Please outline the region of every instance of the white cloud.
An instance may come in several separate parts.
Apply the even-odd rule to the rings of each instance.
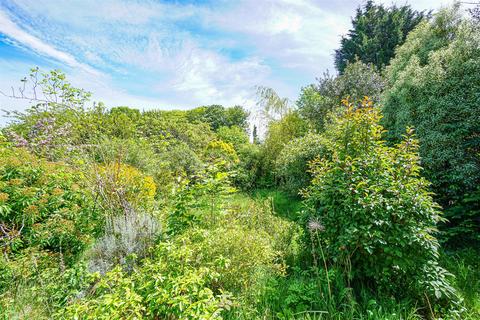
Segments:
[[[70,54],[60,51],[19,28],[4,12],[0,11],[0,32],[13,39],[19,43],[45,56],[61,61],[71,67],[79,68],[89,73],[97,75],[100,73],[89,66],[79,62]]]
[[[25,47],[64,64],[75,85],[86,88],[111,105],[186,107],[212,103],[231,104],[252,104],[252,89],[254,85],[267,85],[277,89],[280,95],[295,99],[301,86],[312,82],[326,70],[333,68],[333,54],[339,43],[341,35],[346,33],[350,27],[350,18],[361,1],[301,0],[262,0],[216,1],[210,4],[183,4],[176,2],[108,0],[102,1],[87,0],[57,1],[13,0],[9,11],[3,11],[0,3],[0,31]],[[432,1],[412,1],[413,8],[421,10],[453,2],[449,0]],[[239,56],[229,56],[229,50],[242,52]],[[2,73],[1,80],[11,77]],[[392,2],[385,0],[387,6]]]
[[[340,35],[348,30],[350,23],[350,17],[322,9],[322,4],[311,1],[294,0],[272,1],[265,1],[245,0],[237,3],[233,9],[228,8],[227,12],[220,10],[211,10],[204,15],[205,25],[214,25],[221,29],[240,33],[247,37],[247,41],[252,44],[261,56],[272,59],[283,68],[297,69],[313,80],[328,68],[333,66],[333,50],[338,46]]]

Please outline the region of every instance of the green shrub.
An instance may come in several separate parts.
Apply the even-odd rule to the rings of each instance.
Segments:
[[[281,186],[287,190],[290,194],[297,195],[300,190],[308,186],[312,178],[312,177],[308,169],[308,163],[318,157],[325,156],[325,143],[322,135],[314,133],[308,133],[306,136],[295,139],[288,143],[280,153],[275,164],[275,171]]]
[[[237,152],[239,159],[240,160],[235,169],[235,173],[232,178],[235,186],[243,190],[251,190],[257,185],[259,176],[261,171],[262,163],[261,164],[262,156],[261,148],[259,145],[247,143],[240,146]]]
[[[382,139],[384,129],[379,123],[381,116],[367,99],[359,109],[349,105],[346,113],[327,129],[327,146],[332,157],[316,159],[311,165],[313,176],[312,184],[305,193],[305,204],[310,215],[309,230],[318,234],[326,245],[326,257],[345,268],[347,278],[355,283],[369,284],[381,291],[398,296],[422,300],[425,306],[430,303],[440,306],[456,301],[455,292],[449,282],[449,273],[438,265],[438,243],[434,236],[436,225],[441,219],[439,208],[428,191],[429,183],[420,176],[421,169],[418,154],[418,143],[409,131],[402,142],[394,147],[388,147]]]
[[[119,267],[106,274],[103,278],[97,280],[94,273],[91,277],[92,286],[91,290],[92,294],[88,298],[92,296],[96,299],[86,299],[68,306],[65,310],[61,310],[55,318],[62,319],[126,319],[131,320],[144,318],[145,308],[142,304],[142,298],[135,290],[134,282],[122,272]]]
[[[306,134],[307,130],[307,123],[301,118],[297,112],[289,111],[279,120],[272,120],[269,124],[264,143],[262,146],[262,174],[267,183],[273,184],[277,181],[274,173],[274,164],[279,154],[286,144],[293,139],[300,137]]]
[[[311,126],[316,132],[320,133],[324,131],[327,124],[337,115],[341,114],[344,110],[341,106],[343,99],[349,98],[349,100],[360,105],[365,95],[369,96],[374,102],[378,101],[385,86],[385,82],[381,76],[376,70],[373,65],[355,61],[357,62],[348,63],[344,73],[335,77],[331,76],[327,73],[318,79],[318,83],[302,88],[299,99],[297,100],[298,112]]]
[[[222,311],[231,307],[231,298],[229,294],[215,289],[212,284],[216,278],[216,274],[206,267],[196,268],[191,249],[182,244],[164,243],[155,247],[152,257],[145,260],[142,266],[130,276],[117,267],[98,280],[93,273],[92,287],[84,298],[76,301],[58,314],[59,318],[66,319],[165,319],[219,319]]]
[[[235,150],[238,151],[241,146],[248,143],[249,142],[249,138],[245,130],[244,129],[237,126],[230,126],[232,127],[223,126],[218,129],[217,134],[218,138],[223,141],[230,143],[234,146]]]
[[[13,148],[9,149],[0,147],[0,219],[3,233],[1,241],[7,252],[18,252],[25,248],[37,246],[46,250],[61,254],[68,258],[72,258],[83,250],[91,241],[93,236],[99,232],[101,224],[100,214],[94,209],[93,198],[88,191],[85,177],[83,172],[64,163],[42,160],[22,149]]]
[[[101,201],[99,203],[105,211],[112,214],[123,213],[136,208],[150,209],[154,204],[154,200],[156,193],[156,186],[152,177],[144,175],[141,171],[131,166],[117,162],[98,166],[94,166],[94,177],[95,191]]]
[[[88,260],[89,271],[104,274],[118,265],[122,266],[125,270],[130,271],[134,268],[135,264],[146,256],[150,247],[154,245],[156,240],[160,237],[160,224],[158,220],[154,215],[143,213],[139,213],[133,209],[121,215],[114,216],[106,220],[104,234],[95,241],[94,245],[85,253]]]
[[[437,14],[431,22],[423,22],[415,30],[410,33],[405,43],[397,49],[397,54],[386,71],[389,89],[385,91],[383,99],[384,124],[392,141],[399,141],[407,126],[414,126],[420,142],[420,154],[425,177],[432,182],[432,188],[436,195],[436,199],[445,207],[450,226],[458,229],[451,229],[450,236],[459,236],[459,243],[462,239],[473,240],[480,229],[479,216],[472,218],[469,206],[461,200],[475,190],[480,182],[480,164],[478,156],[480,145],[478,120],[480,116],[480,38],[478,28],[470,21],[462,19],[458,7],[443,10]],[[463,224],[467,219],[469,224]]]

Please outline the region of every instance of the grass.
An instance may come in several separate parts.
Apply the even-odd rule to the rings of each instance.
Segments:
[[[284,277],[271,278],[266,282],[259,285],[255,306],[249,306],[257,310],[248,312],[241,307],[232,319],[302,319],[311,320],[315,319],[330,320],[356,319],[361,320],[418,320],[423,319],[414,301],[399,301],[389,297],[384,297],[369,291],[364,291],[354,297],[343,291],[349,289],[338,282],[333,301],[326,301],[326,298],[322,298],[321,291],[325,291],[325,278],[317,280],[315,275],[297,266],[290,266],[288,274]],[[465,311],[462,315],[462,319],[472,320],[480,318],[480,250],[470,248],[447,251],[442,254],[441,264],[455,276],[453,284],[462,298]],[[259,189],[248,194],[238,194],[232,201],[240,202],[253,201],[263,202],[270,201],[276,215],[288,220],[299,222],[300,213],[302,206],[300,199],[290,196],[284,192],[272,189]]]
[[[258,201],[268,199],[271,203],[274,210],[278,216],[282,217],[291,221],[298,221],[300,211],[302,207],[301,200],[299,197],[294,197],[282,191],[273,189],[258,189],[253,191],[252,191],[250,195],[253,199]]]
[[[286,274],[282,276],[267,274],[261,275],[251,289],[251,296],[242,301],[237,301],[239,306],[224,316],[226,320],[274,319],[287,320],[417,320],[425,319],[420,316],[414,301],[400,301],[365,290],[353,295],[351,289],[346,286],[337,272],[329,269],[329,279],[333,284],[333,299],[328,299],[325,275],[316,273],[314,269],[300,262],[301,265],[290,265]],[[480,249],[467,248],[442,252],[441,264],[455,276],[453,284],[462,298],[465,309],[461,319],[471,320],[480,319]],[[253,202],[263,203],[268,202],[272,207],[276,215],[286,220],[299,222],[301,207],[301,200],[278,190],[260,189],[249,194],[243,193],[234,194],[228,197],[228,206],[237,206],[242,210],[247,210]],[[0,310],[0,320],[7,319],[48,318],[45,306],[37,303],[38,299],[31,295],[31,290],[22,290],[21,288],[6,310]]]
[[[441,260],[442,265],[454,275],[454,285],[460,295],[464,301],[463,303],[466,309],[464,319],[480,319],[480,248],[465,248],[452,251],[447,251],[443,253]]]

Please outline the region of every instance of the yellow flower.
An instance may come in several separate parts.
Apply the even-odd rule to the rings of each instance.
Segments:
[[[0,202],[6,202],[8,200],[9,196],[7,193],[0,192]]]
[[[25,211],[29,213],[33,213],[34,214],[38,213],[38,207],[35,205],[29,205],[26,209]]]
[[[17,179],[11,179],[9,182],[10,185],[18,186],[18,185],[22,184],[23,180],[21,179],[15,178]]]
[[[36,191],[35,190],[35,189],[31,187],[27,187],[23,189],[23,194],[26,196],[30,197],[34,196]]]
[[[113,163],[100,167],[98,171],[100,179],[102,179],[106,187],[106,192],[112,195],[120,191],[125,194],[128,201],[135,204],[141,204],[153,201],[156,193],[156,186],[152,177],[144,175],[143,173],[134,167],[125,164]]]
[[[55,188],[52,190],[52,194],[58,196],[63,194],[63,190],[60,188]]]

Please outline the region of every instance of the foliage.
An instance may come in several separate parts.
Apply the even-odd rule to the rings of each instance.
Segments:
[[[115,163],[109,163],[98,167],[95,172],[95,184],[96,192],[102,201],[103,209],[108,210],[114,214],[119,210],[130,211],[131,208],[149,208],[153,203],[156,192],[156,186],[152,177],[143,175],[138,169],[122,163],[117,162]]]
[[[0,161],[0,213],[1,243],[5,253],[17,253],[26,248],[37,246],[42,249],[63,255],[68,261],[84,249],[98,230],[96,224],[100,218],[94,207],[91,195],[83,190],[86,186],[86,181],[81,171],[63,163],[48,162],[33,155],[22,149],[0,147],[1,156]]]
[[[132,210],[121,216],[115,216],[107,219],[104,234],[99,238],[96,241],[86,254],[88,258],[89,270],[92,272],[98,272],[103,275],[108,271],[112,270],[115,266],[119,265],[131,272],[136,262],[146,256],[150,247],[154,245],[156,240],[160,234],[160,226],[156,217],[143,213],[138,213]]]
[[[272,179],[274,166],[277,157],[286,144],[293,139],[303,136],[307,130],[307,123],[301,118],[297,112],[290,112],[280,120],[269,122],[268,131],[264,142],[262,151],[263,155],[263,173],[270,179]]]
[[[297,138],[289,142],[281,151],[275,163],[275,171],[280,181],[280,185],[291,194],[298,195],[300,190],[308,186],[312,178],[310,171],[308,169],[308,163],[318,157],[323,157],[327,156],[326,151],[326,144],[322,135],[310,132],[303,137]]]
[[[468,13],[469,12],[471,16],[473,21],[478,24],[480,24],[480,3],[477,3],[475,7],[468,9]]]
[[[167,216],[167,231],[171,234],[178,234],[183,232],[188,228],[198,224],[202,219],[204,213],[202,209],[208,208],[209,217],[215,218],[215,214],[220,201],[227,195],[235,191],[230,185],[230,178],[229,174],[223,171],[221,166],[215,165],[211,165],[190,180],[184,180],[176,193],[171,210]]]
[[[84,300],[80,303],[77,303],[69,306],[58,314],[56,318],[61,319],[142,319],[144,309],[141,303],[141,297],[134,291],[134,284],[132,280],[124,276],[119,267],[107,274],[95,284],[94,293],[98,298],[94,300]],[[92,276],[92,280],[96,280]]]
[[[187,247],[166,243],[157,246],[154,251],[154,256],[144,261],[144,264],[131,275],[126,274],[118,267],[109,272],[103,277],[96,281],[94,273],[91,281],[93,286],[86,297],[70,305],[59,314],[59,318],[64,319],[156,319],[160,318],[187,319],[219,319],[221,311],[225,308],[230,308],[231,300],[227,293],[215,293],[210,287],[216,275],[207,268],[196,268],[191,266],[192,259],[191,250]]]
[[[301,202],[299,197],[293,196],[280,190],[276,189],[257,189],[252,192],[251,196],[258,201],[262,199],[268,199],[273,210],[275,214],[286,219],[290,221],[297,221],[301,210]]]
[[[218,138],[224,142],[231,143],[234,147],[237,152],[243,145],[248,144],[249,140],[249,138],[245,130],[237,126],[230,126],[232,127],[223,126],[218,129],[217,134]]]
[[[355,16],[352,20],[352,28],[346,37],[342,37],[340,48],[335,51],[335,66],[340,73],[343,73],[348,63],[352,63],[357,59],[365,63],[372,63],[377,69],[381,69],[388,65],[390,61],[394,56],[395,48],[404,42],[409,32],[415,28],[421,21],[425,20],[429,15],[424,12],[418,12],[414,10],[408,5],[404,5],[399,7],[395,6],[385,8],[382,4],[376,5],[373,0],[368,0],[363,7],[359,7],[356,12]]]
[[[40,156],[48,157],[52,159],[59,158],[67,152],[67,147],[69,144],[70,125],[68,123],[61,126],[57,125],[55,117],[45,117],[37,120],[25,137],[18,134],[14,131],[7,131],[8,134],[17,147],[23,147]]]
[[[387,76],[390,88],[385,93],[383,98],[384,124],[390,131],[389,137],[397,142],[406,126],[415,126],[420,142],[420,154],[425,170],[424,174],[430,181],[440,203],[448,209],[446,216],[454,227],[459,226],[459,232],[463,233],[467,230],[460,228],[463,220],[476,221],[468,216],[468,207],[461,199],[475,190],[480,180],[480,164],[478,156],[480,146],[478,120],[480,116],[479,100],[480,50],[480,39],[478,30],[470,21],[461,19],[457,8],[452,8],[438,13],[431,23],[424,22],[410,34],[404,45],[397,50],[397,55],[387,70]],[[471,226],[469,232],[473,237],[479,227],[478,221]]]
[[[221,165],[225,168],[230,168],[233,164],[238,163],[239,160],[236,152],[232,144],[220,140],[211,141],[207,146],[205,150],[206,157],[210,160],[211,163],[215,163]]]
[[[68,318],[93,319],[107,317],[132,319],[143,318],[214,319],[219,318],[234,307],[236,300],[229,291],[234,292],[239,298],[247,294],[250,287],[256,283],[259,272],[264,271],[270,274],[282,274],[287,253],[295,254],[291,244],[296,241],[292,237],[297,231],[294,225],[274,216],[268,206],[256,204],[244,198],[232,199],[229,191],[221,198],[216,185],[220,186],[218,173],[211,169],[177,194],[177,211],[171,213],[178,218],[180,208],[197,216],[187,225],[172,224],[173,220],[168,220],[170,230],[175,229],[174,236],[156,245],[148,256],[130,274],[118,268],[114,269],[98,279],[93,276],[91,288],[85,297],[76,301],[67,307],[62,316]],[[218,203],[212,206],[213,195]],[[231,199],[229,204],[223,202],[227,199]]]
[[[262,152],[261,147],[256,144],[247,143],[240,146],[238,149],[237,153],[240,161],[239,162],[235,169],[235,173],[232,177],[233,182],[235,186],[243,190],[249,190],[253,189],[256,185],[258,181],[260,174],[262,166]]]
[[[89,191],[83,169],[59,162],[49,162],[30,153],[25,149],[0,146],[0,243],[2,250],[0,261],[0,313],[7,318],[28,317],[39,319],[47,319],[51,317],[55,309],[66,303],[68,298],[77,294],[85,285],[84,278],[85,268],[77,263],[82,253],[94,240],[101,231],[104,219],[99,210],[95,208],[93,196]]]
[[[366,100],[360,109],[350,104],[346,113],[327,129],[327,146],[332,154],[330,158],[319,158],[311,163],[313,177],[312,184],[305,192],[305,204],[310,216],[309,229],[325,243],[326,255],[335,263],[344,267],[348,281],[359,282],[372,285],[380,291],[399,296],[407,296],[422,300],[425,306],[431,303],[440,306],[456,301],[455,292],[449,281],[450,274],[438,265],[439,245],[434,236],[436,224],[442,220],[440,213],[428,190],[429,183],[419,175],[421,171],[418,154],[418,143],[409,131],[398,145],[390,147],[382,140],[383,128],[379,125],[380,113],[372,106],[371,101]]]
[[[60,255],[53,255],[45,251],[38,251],[33,247],[19,255],[6,260],[4,255],[0,259],[0,277],[1,281],[0,300],[0,314],[3,319],[29,318],[36,319],[52,319],[58,307],[64,306],[72,298],[79,295],[88,288],[85,265],[81,263],[71,267],[59,268],[62,261]]]
[[[233,126],[237,126],[244,129],[247,127],[247,119],[249,114],[243,107],[239,106],[235,106],[231,108],[226,108],[220,105],[212,105],[200,107],[187,111],[186,116],[189,121],[194,122],[201,122],[209,124],[212,130],[217,131],[221,127],[225,126],[229,127]]]
[[[478,319],[480,316],[480,267],[478,257],[479,253],[478,248],[472,247],[474,248],[464,248],[455,252],[444,252],[441,257],[441,261],[442,265],[455,274],[454,284],[457,290],[464,300],[466,306],[468,311],[463,315],[464,319]]]
[[[280,97],[274,89],[269,87],[257,86],[257,99],[258,97],[257,105],[260,109],[261,116],[268,121],[280,119],[287,115],[288,112],[292,110],[292,107],[288,98]]]
[[[124,106],[108,108],[102,103],[88,105],[90,94],[69,84],[62,72],[42,73],[36,68],[12,96],[34,104],[24,112],[12,113],[14,121],[0,132],[0,319],[374,319],[479,318],[479,292],[478,253],[470,241],[478,238],[479,225],[478,156],[477,104],[478,22],[460,19],[453,10],[441,12],[432,22],[422,21],[409,37],[386,72],[389,88],[377,71],[389,62],[394,44],[403,42],[407,30],[426,15],[412,11],[408,6],[387,8],[370,1],[358,11],[351,37],[343,39],[341,54],[358,49],[362,54],[351,56],[339,76],[324,75],[317,84],[304,88],[295,106],[270,88],[257,86],[258,105],[267,133],[253,125],[253,144],[247,134],[249,113],[242,107],[205,106],[186,111],[138,110]],[[435,192],[448,185],[448,193],[440,193],[438,199],[447,204],[450,226],[445,233],[456,238],[465,249],[439,248],[436,225],[444,220],[430,193],[430,184],[423,176],[434,179]],[[380,109],[373,107],[382,94],[391,134],[382,129]],[[445,164],[466,164],[453,179]],[[416,124],[420,145],[413,134],[410,124]],[[297,197],[300,189],[305,197],[303,202]]]
[[[316,131],[323,132],[326,126],[334,116],[339,115],[343,110],[341,107],[342,103],[342,99],[348,98],[352,101],[360,105],[365,96],[369,96],[374,102],[378,102],[381,93],[385,86],[384,81],[371,64],[366,64],[360,61],[356,61],[353,63],[348,63],[343,73],[333,78],[326,72],[323,77],[318,79],[318,84],[304,87],[297,102],[298,110],[299,114],[309,122]]]
[[[156,149],[148,139],[144,138],[129,139],[111,138],[103,138],[98,140],[94,147],[89,150],[89,158],[95,163],[102,164],[120,162],[135,168],[142,172],[144,175],[152,177],[157,188],[157,196],[163,198],[173,189],[176,184],[177,175],[189,171],[194,171],[201,166],[201,160],[189,149],[185,150],[183,144],[176,144],[174,148],[168,145],[163,146],[161,150]]]

